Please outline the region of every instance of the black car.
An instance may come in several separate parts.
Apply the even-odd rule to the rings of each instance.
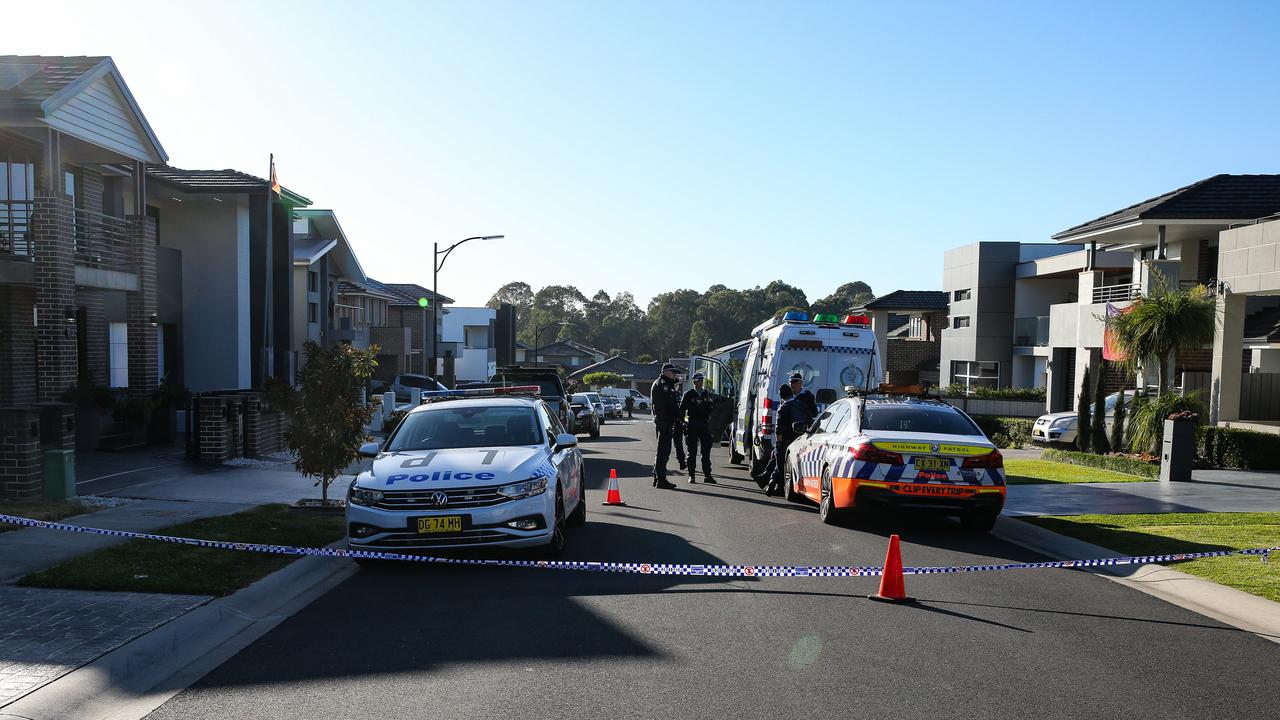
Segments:
[[[537,385],[540,389],[539,395],[560,420],[567,433],[576,434],[574,416],[570,409],[570,403],[562,380],[556,369],[518,366],[502,366],[489,381],[494,384],[511,386],[516,385]]]

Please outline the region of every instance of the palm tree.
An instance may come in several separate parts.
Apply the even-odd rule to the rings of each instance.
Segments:
[[[1126,356],[1125,365],[1132,370],[1139,366],[1154,367],[1157,375],[1158,394],[1163,395],[1167,390],[1166,366],[1170,357],[1179,351],[1200,348],[1213,341],[1216,309],[1216,301],[1202,284],[1185,291],[1171,286],[1158,270],[1153,270],[1154,285],[1148,295],[1135,300],[1132,306],[1121,313],[1104,320],[1116,346]]]

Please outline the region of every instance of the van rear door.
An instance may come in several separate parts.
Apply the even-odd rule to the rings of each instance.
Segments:
[[[730,368],[719,360],[705,356],[693,355],[690,359],[690,377],[697,373],[702,373],[705,378],[704,387],[715,396],[715,404],[709,422],[710,435],[718,443],[734,417],[739,382]]]

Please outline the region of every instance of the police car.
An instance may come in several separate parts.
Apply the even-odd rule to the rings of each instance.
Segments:
[[[574,435],[567,434],[555,413],[538,397],[539,386],[427,391],[424,402],[406,415],[380,449],[374,442],[361,447],[360,454],[374,458],[370,469],[358,475],[347,492],[348,546],[354,550],[409,552],[485,547],[538,548],[544,556],[557,557],[565,547],[565,526],[586,523],[583,460]]]
[[[1006,494],[1003,459],[997,448],[965,413],[940,401],[922,398],[918,387],[881,386],[881,393],[844,398],[827,407],[801,437],[788,448],[784,493],[790,501],[808,500],[818,504],[820,519],[827,524],[836,523],[845,512],[890,507],[931,511],[958,516],[965,528],[986,533],[993,527],[1003,507]]]

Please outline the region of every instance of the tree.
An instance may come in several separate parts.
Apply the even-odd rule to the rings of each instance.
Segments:
[[[646,364],[654,362],[653,356],[647,353],[642,353],[637,356],[636,361],[637,363]]]
[[[486,307],[497,310],[502,303],[510,304],[516,308],[516,330],[517,337],[523,335],[528,326],[534,294],[531,288],[527,283],[517,281],[505,284],[496,291],[486,304]]]
[[[1083,452],[1089,452],[1092,438],[1091,428],[1090,395],[1090,376],[1089,367],[1085,366],[1077,404],[1077,445],[1079,450]]]
[[[322,501],[327,505],[329,485],[357,458],[359,446],[368,439],[364,429],[372,417],[372,405],[362,401],[361,392],[376,366],[377,345],[365,351],[341,343],[326,348],[308,339],[304,344],[304,364],[298,372],[299,390],[289,396],[285,403],[289,424],[285,434],[286,446],[296,454],[295,469],[304,476],[315,479],[322,490]]]
[[[1123,452],[1125,448],[1125,427],[1126,414],[1125,391],[1123,387],[1119,391],[1116,406],[1114,411],[1113,426],[1111,431],[1110,444],[1112,451],[1119,452]]]
[[[1163,438],[1164,422],[1170,415],[1186,411],[1196,413],[1202,420],[1205,415],[1205,409],[1199,392],[1191,392],[1184,395],[1169,393],[1148,399],[1144,402],[1135,404],[1130,425],[1130,441],[1132,450],[1159,455]]]
[[[586,385],[594,387],[619,387],[625,385],[626,381],[624,377],[617,373],[606,371],[599,371],[586,374],[582,379]]]
[[[1106,423],[1106,397],[1104,381],[1105,376],[1104,367],[1100,362],[1095,385],[1093,414],[1091,431],[1092,435],[1090,442],[1093,452],[1104,455],[1109,450]]]
[[[1158,380],[1158,394],[1163,395],[1168,389],[1166,365],[1175,352],[1200,348],[1213,341],[1216,307],[1216,302],[1203,285],[1185,291],[1171,286],[1158,270],[1152,269],[1153,287],[1148,295],[1138,299],[1121,313],[1105,319],[1107,329],[1116,347],[1124,354],[1127,368],[1154,367]]]
[[[830,295],[814,302],[811,307],[811,311],[816,314],[832,314],[843,315],[848,313],[854,308],[872,300],[876,297],[867,283],[860,281],[854,281],[840,286]]]
[[[689,337],[688,348],[690,354],[699,353],[704,353],[710,349],[712,345],[711,335],[706,321],[699,319],[692,326]]]
[[[648,305],[648,329],[647,347],[658,351],[659,355],[665,357],[683,353],[687,348],[687,343],[694,323],[697,319],[697,311],[702,299],[702,294],[690,289],[681,289],[656,295]]]

